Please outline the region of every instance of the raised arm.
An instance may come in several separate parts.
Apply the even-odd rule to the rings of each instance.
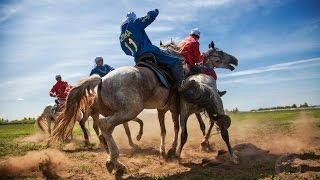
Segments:
[[[145,29],[148,25],[149,25],[155,20],[159,13],[159,10],[158,9],[154,9],[156,10],[149,11],[146,16],[138,18],[135,22],[139,24],[141,28]]]

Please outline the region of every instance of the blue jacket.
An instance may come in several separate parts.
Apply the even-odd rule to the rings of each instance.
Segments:
[[[114,68],[106,64],[102,66],[97,66],[91,70],[90,76],[94,74],[96,74],[100,76],[101,77],[105,76],[107,74],[111,71],[115,69]]]
[[[160,49],[156,46],[152,45],[152,44],[145,31],[145,28],[153,22],[160,12],[156,9],[157,10],[149,11],[146,16],[138,18],[132,21],[126,22],[121,26],[121,34],[119,38],[121,45],[122,50],[128,55],[135,57],[139,56],[147,52],[154,53],[159,53]]]

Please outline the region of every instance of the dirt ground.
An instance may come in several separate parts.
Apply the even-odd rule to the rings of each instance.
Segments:
[[[124,130],[122,126],[117,127],[114,133],[115,139],[119,146],[120,152],[119,160],[127,166],[128,171],[122,178],[127,179],[200,179],[255,179],[259,178],[274,179],[320,179],[320,130],[315,127],[313,119],[304,112],[300,113],[298,119],[294,121],[294,129],[288,133],[280,129],[273,129],[266,131],[259,129],[259,122],[255,120],[234,121],[229,131],[232,145],[241,162],[236,165],[230,162],[225,154],[218,155],[218,150],[226,150],[226,146],[219,135],[213,135],[210,140],[214,152],[202,152],[200,146],[202,135],[198,123],[194,116],[190,117],[188,124],[188,140],[182,153],[181,160],[168,161],[159,156],[160,134],[160,129],[156,114],[146,112],[140,115],[144,123],[144,133],[140,142],[134,141],[140,149],[133,149],[129,146]],[[72,142],[58,149],[47,149],[42,151],[30,152],[24,156],[5,159],[0,162],[0,177],[39,178],[49,177],[53,179],[57,178],[78,179],[115,179],[114,175],[108,173],[105,164],[108,154],[98,145],[98,141],[92,130],[91,140],[94,144],[90,147],[84,146],[82,137],[78,137]],[[166,151],[170,148],[173,137],[173,125],[170,113],[166,113],[167,136],[166,141]],[[39,143],[45,143],[43,135],[37,134],[24,139],[24,141],[39,141]],[[130,122],[133,139],[138,132],[138,124]]]

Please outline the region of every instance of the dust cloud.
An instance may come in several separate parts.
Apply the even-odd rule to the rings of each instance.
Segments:
[[[51,149],[40,151],[32,151],[23,156],[15,157],[11,157],[5,160],[0,163],[0,177],[23,177],[24,173],[29,173],[38,169],[42,172],[43,176],[49,179],[55,179],[60,177],[56,172],[61,169],[68,165],[69,160],[63,153],[57,150]]]

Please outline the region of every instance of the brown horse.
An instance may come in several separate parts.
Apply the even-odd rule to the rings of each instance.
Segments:
[[[112,135],[113,130],[117,125],[125,123],[133,119],[144,109],[164,109],[169,108],[173,116],[175,135],[173,146],[176,146],[179,129],[179,121],[177,121],[179,115],[179,111],[177,103],[178,96],[168,99],[170,96],[170,90],[164,87],[159,81],[153,71],[145,67],[121,67],[109,73],[102,79],[98,76],[91,76],[71,90],[67,99],[66,106],[64,113],[64,120],[59,122],[58,128],[54,130],[52,140],[65,140],[70,134],[76,120],[76,115],[82,111],[90,107],[89,99],[92,96],[91,93],[97,85],[98,87],[98,98],[99,108],[105,117],[105,118],[99,120],[99,126],[102,130],[103,136],[110,150],[110,157],[107,161],[106,165],[109,172],[115,171],[119,173],[126,169],[125,166],[118,161],[119,151]],[[209,48],[204,55],[205,63],[212,66],[213,59],[220,58],[218,62],[227,66],[233,63],[236,59],[232,56],[222,52],[223,56],[217,56],[218,51],[214,48]]]

